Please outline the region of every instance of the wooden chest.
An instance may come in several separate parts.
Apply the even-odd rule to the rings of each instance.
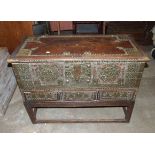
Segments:
[[[122,107],[125,114],[125,118],[108,120],[103,119],[97,120],[93,119],[87,120],[59,120],[62,122],[100,122],[109,121],[128,122],[130,119],[136,95],[140,82],[144,68],[145,62],[149,60],[137,46],[132,39],[125,35],[110,35],[102,36],[95,35],[93,36],[50,36],[28,37],[8,61],[13,64],[12,65],[17,82],[23,96],[24,104],[33,123],[44,122],[57,122],[58,120],[38,120],[36,118],[37,107],[102,107],[106,106],[111,107]]]

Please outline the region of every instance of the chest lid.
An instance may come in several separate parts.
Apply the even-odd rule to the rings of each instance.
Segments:
[[[87,59],[94,60],[104,60],[109,61],[113,60],[134,61],[148,61],[149,59],[144,54],[137,46],[133,40],[127,35],[88,35],[90,36],[85,35],[81,36],[76,35],[74,36],[45,36],[33,37],[29,37],[23,42],[19,48],[12,56],[8,61],[9,62],[14,62],[37,61],[47,61],[60,59],[61,60],[70,60],[74,59],[83,60],[89,60]]]

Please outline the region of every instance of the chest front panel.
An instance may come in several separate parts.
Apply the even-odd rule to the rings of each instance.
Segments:
[[[38,89],[42,90],[58,88],[63,88],[61,89],[70,88],[138,88],[144,66],[144,63],[138,62],[116,62],[94,61],[55,61],[57,62],[39,63],[21,63],[13,64],[14,71],[17,79],[17,81],[21,88],[25,91],[34,90],[38,90]]]

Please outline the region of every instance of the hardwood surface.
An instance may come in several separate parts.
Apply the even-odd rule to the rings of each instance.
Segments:
[[[31,37],[27,38],[24,42],[24,44],[19,50],[16,56],[16,57],[15,61],[20,60],[26,60],[30,61],[30,59],[36,60],[35,59],[39,60],[54,59],[60,58],[67,59],[73,59],[77,58],[82,59],[89,56],[90,59],[116,59],[116,58],[125,60],[130,58],[131,59],[139,61],[139,60],[148,61],[148,57],[147,59],[142,51],[143,50],[139,50],[139,47],[134,44],[134,40],[126,35],[77,35],[74,35],[70,36],[49,36]],[[10,61],[12,62],[12,58]]]
[[[3,47],[7,47],[9,51],[9,53],[12,53],[13,51],[26,36],[29,36],[33,34],[32,29],[32,22],[30,21],[6,21],[4,22],[0,22],[0,46]]]

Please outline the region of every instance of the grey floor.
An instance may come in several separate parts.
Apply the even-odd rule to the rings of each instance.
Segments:
[[[0,132],[34,132],[32,133],[39,132],[155,132],[155,60],[152,59],[150,55],[150,51],[152,47],[143,47],[146,54],[148,54],[151,59],[152,60],[148,63],[148,67],[145,69],[138,94],[136,100],[135,106],[133,112],[130,123],[68,123],[62,124],[64,123],[44,124],[37,124],[33,125],[30,120],[27,114],[22,102],[22,98],[18,88],[18,86],[16,90],[11,101],[5,116],[0,118]],[[120,113],[120,109],[113,109],[115,110],[110,109],[109,111],[104,109],[91,109],[67,109],[65,110],[61,109],[57,109],[49,110],[45,111],[41,110],[38,117],[49,117],[46,115],[52,115],[52,117],[57,118],[71,117],[72,118],[81,117],[79,118],[86,117],[93,117],[97,118],[103,115],[107,116],[108,114],[112,114],[118,117]],[[80,114],[80,116],[77,115]]]

